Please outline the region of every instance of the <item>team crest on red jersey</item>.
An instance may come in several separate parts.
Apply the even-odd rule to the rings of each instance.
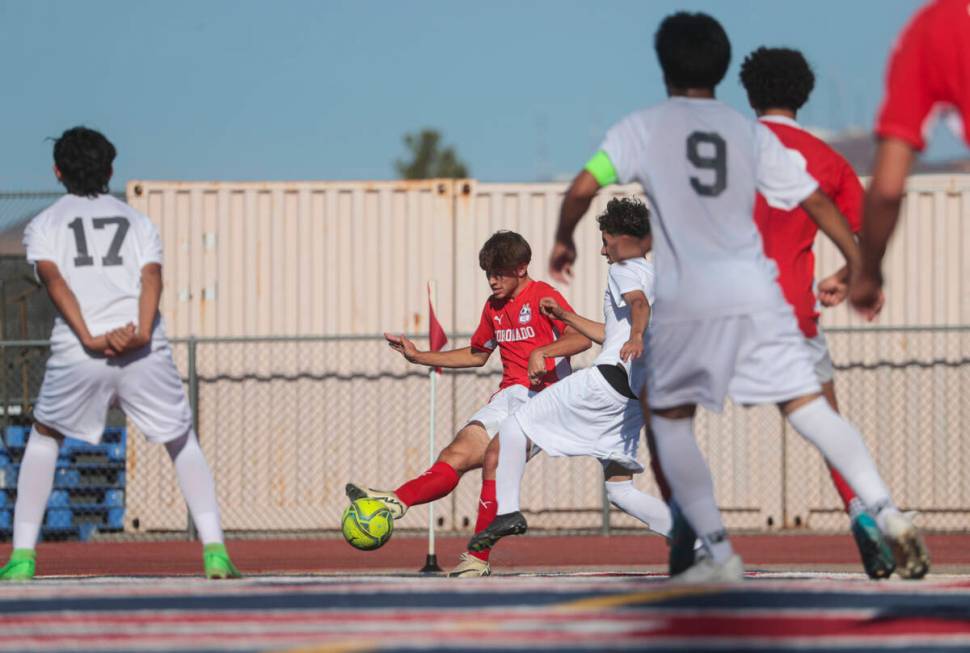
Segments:
[[[532,317],[532,313],[531,308],[529,303],[526,303],[521,309],[518,318],[519,324],[526,324],[530,322]]]

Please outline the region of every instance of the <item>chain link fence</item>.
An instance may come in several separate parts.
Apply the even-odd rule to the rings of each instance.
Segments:
[[[226,529],[239,536],[334,535],[346,501],[342,488],[350,481],[391,489],[428,468],[429,380],[427,369],[408,364],[375,335],[338,337],[178,339],[171,346],[192,403],[203,446],[216,477]],[[902,509],[920,511],[919,523],[930,530],[965,531],[970,523],[970,445],[964,435],[970,418],[970,327],[833,329],[828,332],[841,410],[858,426]],[[742,408],[728,404],[723,414],[699,413],[697,436],[712,468],[719,501],[730,529],[755,531],[801,528],[823,531],[843,530],[849,525],[820,456],[784,423],[775,407]],[[163,447],[148,445],[129,423],[124,438],[111,429],[104,446],[87,451],[70,450],[58,471],[56,500],[75,508],[65,536],[153,537],[185,533],[188,516]],[[523,487],[523,506],[536,532],[643,530],[637,521],[604,505],[601,468],[595,460],[540,457],[530,463]],[[0,536],[6,534],[15,495],[16,465],[46,360],[47,341],[0,342],[6,447],[1,454]],[[498,355],[481,369],[445,371],[438,382],[434,451],[440,450],[497,388],[502,373]],[[438,532],[469,533],[475,521],[480,475],[473,470],[452,495],[436,502],[435,514]],[[427,526],[427,507],[414,507],[396,527],[420,533]],[[635,481],[644,491],[659,494],[649,471]],[[590,364],[593,351],[576,358],[576,368]],[[452,335],[451,344],[466,346],[468,335]],[[110,426],[124,426],[123,416],[114,412]],[[649,469],[645,445],[639,456]]]

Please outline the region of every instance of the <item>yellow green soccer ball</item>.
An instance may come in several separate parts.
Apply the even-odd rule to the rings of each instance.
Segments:
[[[390,539],[393,532],[393,519],[387,507],[379,500],[368,498],[361,498],[352,502],[344,512],[342,518],[342,532],[347,542],[352,546],[360,550],[368,551],[378,549]]]

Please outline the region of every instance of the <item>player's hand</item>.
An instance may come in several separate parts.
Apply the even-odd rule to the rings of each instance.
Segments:
[[[563,309],[554,298],[548,296],[540,298],[539,309],[541,314],[547,317],[562,320],[564,315],[564,311]]]
[[[852,276],[849,286],[849,292],[848,297],[851,305],[868,321],[872,321],[882,308],[884,301],[884,295],[882,289],[882,279],[880,274],[860,272]]]
[[[531,384],[535,386],[539,384],[547,373],[546,360],[541,351],[537,348],[530,353],[528,365],[528,376]]]
[[[569,241],[556,241],[553,246],[549,261],[549,273],[552,279],[563,284],[568,284],[573,273],[572,267],[577,257],[576,247],[574,242],[571,238]]]
[[[833,307],[842,303],[846,298],[848,294],[848,284],[843,275],[838,272],[821,280],[818,284],[817,290],[819,302],[826,307]]]
[[[89,336],[88,338],[82,340],[82,346],[86,349],[99,354],[107,356],[113,356],[114,352],[111,350],[105,335],[99,335],[101,336],[93,337]]]
[[[644,348],[642,339],[631,338],[622,346],[619,354],[622,361],[626,362],[634,360],[643,355]]]
[[[399,335],[385,332],[384,336],[388,343],[389,347],[401,354],[407,360],[412,363],[417,363],[417,357],[419,352],[413,342],[406,338],[403,334]]]
[[[105,355],[110,357],[139,349],[147,345],[150,341],[150,334],[145,334],[139,331],[132,322],[126,325],[108,332],[105,336],[108,346]]]

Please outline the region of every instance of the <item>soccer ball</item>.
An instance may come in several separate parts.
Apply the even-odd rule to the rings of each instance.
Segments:
[[[352,546],[358,549],[368,551],[377,549],[384,545],[390,538],[393,532],[393,519],[387,507],[379,500],[368,498],[361,498],[352,502],[344,512],[342,518],[342,532],[347,542]]]

